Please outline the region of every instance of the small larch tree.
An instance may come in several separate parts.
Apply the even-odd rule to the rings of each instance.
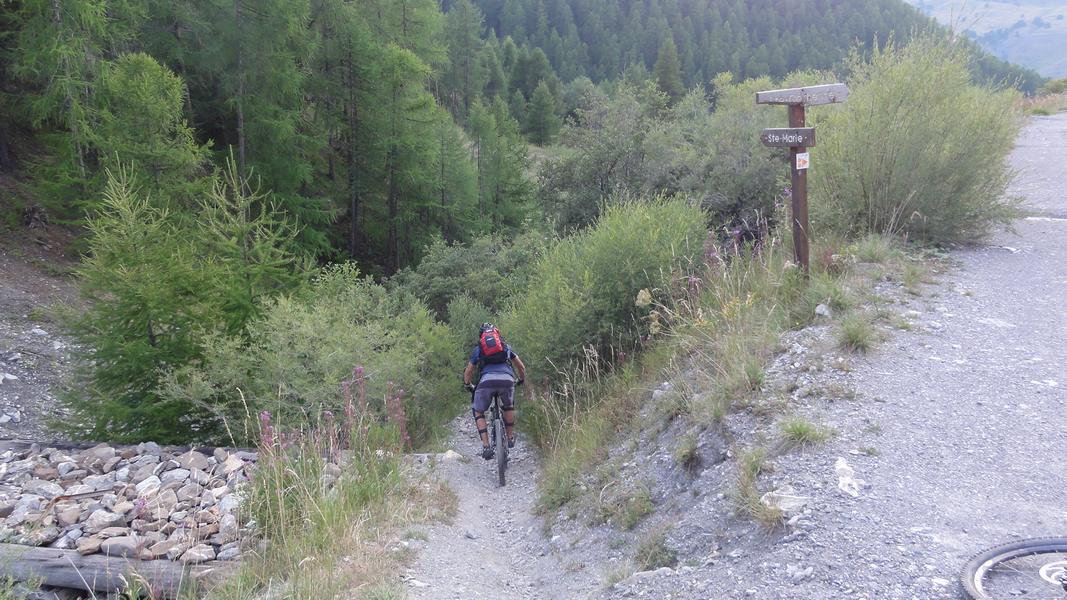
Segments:
[[[561,126],[561,121],[557,113],[556,102],[547,84],[542,80],[534,91],[527,109],[526,120],[526,128],[530,141],[535,144],[544,145],[551,143],[555,138]]]
[[[684,95],[685,91],[682,75],[680,62],[676,46],[672,38],[668,36],[659,49],[657,60],[653,69],[653,75],[659,87],[668,97],[671,104],[675,103]]]

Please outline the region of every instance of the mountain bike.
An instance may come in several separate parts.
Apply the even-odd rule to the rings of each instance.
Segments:
[[[490,404],[489,411],[491,415],[491,425],[489,429],[490,439],[490,447],[494,448],[498,478],[498,483],[500,487],[505,486],[505,476],[508,460],[508,446],[507,442],[505,424],[501,415],[499,404],[499,393],[494,393]]]
[[[490,447],[493,448],[497,467],[498,483],[501,488],[506,485],[506,472],[508,460],[508,445],[506,431],[506,425],[502,417],[499,393],[494,393],[491,398],[487,421],[489,432]],[[520,380],[515,383],[516,387],[521,386],[524,381]],[[474,385],[469,388],[473,400]]]
[[[964,567],[961,577],[963,589],[974,600],[1022,599],[1061,600],[1067,599],[1067,537],[1046,537],[1019,540],[989,548],[970,559]]]

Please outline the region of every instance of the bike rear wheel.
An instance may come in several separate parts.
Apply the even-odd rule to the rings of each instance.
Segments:
[[[505,486],[505,473],[507,465],[507,445],[504,425],[502,419],[498,418],[494,420],[495,452],[496,456],[499,486]]]
[[[1067,599],[1067,537],[1048,537],[1019,540],[990,548],[976,555],[966,563],[961,577],[964,590],[973,600],[1026,599]]]

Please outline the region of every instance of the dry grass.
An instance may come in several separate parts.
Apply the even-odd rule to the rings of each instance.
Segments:
[[[397,543],[412,526],[451,516],[459,503],[453,491],[437,480],[411,470],[403,463],[397,429],[355,424],[348,439],[357,441],[338,453],[337,437],[314,431],[290,438],[298,440],[288,447],[261,444],[259,460],[243,505],[257,524],[265,545],[262,550],[246,553],[236,574],[209,593],[209,600],[243,600],[271,590],[292,598],[401,598],[403,590],[396,587],[393,575],[409,557]],[[326,485],[326,457],[338,457],[343,470],[334,484]]]
[[[737,488],[734,498],[738,510],[768,528],[774,528],[781,524],[783,516],[782,512],[778,507],[768,506],[760,502],[761,494],[757,487],[757,481],[760,474],[770,471],[771,467],[768,461],[767,451],[761,447],[757,447],[742,453],[738,460]]]
[[[1025,98],[1021,98],[1016,106],[1025,114],[1043,116],[1047,116],[1060,112],[1067,111],[1067,93],[1062,93],[1058,94],[1049,94]]]

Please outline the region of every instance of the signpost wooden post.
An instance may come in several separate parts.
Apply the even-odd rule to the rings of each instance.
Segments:
[[[850,92],[845,84],[831,84],[816,86],[756,92],[756,104],[786,105],[788,109],[789,128],[766,128],[760,136],[764,144],[771,147],[790,147],[792,189],[791,196],[791,209],[793,222],[794,258],[807,275],[810,269],[808,232],[809,228],[806,176],[810,161],[807,148],[815,146],[815,129],[805,127],[805,107],[844,102]]]

